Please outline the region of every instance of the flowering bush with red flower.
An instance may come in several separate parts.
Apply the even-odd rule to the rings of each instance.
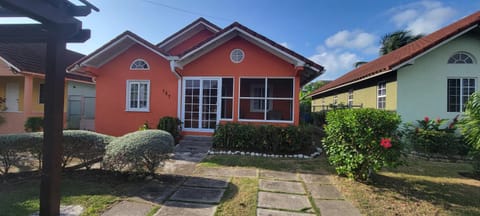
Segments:
[[[327,124],[325,128],[326,135],[323,142],[329,161],[335,168],[338,174],[359,180],[365,180],[369,178],[371,174],[379,170],[385,166],[395,166],[401,163],[403,145],[400,141],[397,131],[400,122],[400,118],[396,113],[382,110],[372,109],[345,109],[330,111],[327,114]]]
[[[457,128],[458,116],[451,120],[436,118],[436,120],[432,120],[427,116],[422,120],[417,120],[415,124],[411,123],[406,124],[403,133],[410,149],[421,153],[430,155],[433,154],[439,154],[448,156],[461,155],[467,154],[468,150],[468,146],[464,143],[461,135],[456,132]]]

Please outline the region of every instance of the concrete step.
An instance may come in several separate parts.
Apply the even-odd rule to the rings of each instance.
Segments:
[[[213,137],[209,136],[184,136],[181,141],[185,140],[190,141],[200,141],[211,142],[213,141]]]

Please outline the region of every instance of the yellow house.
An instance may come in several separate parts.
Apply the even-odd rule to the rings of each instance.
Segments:
[[[360,66],[339,78],[329,83],[310,94],[312,98],[312,111],[317,111],[327,108],[331,104],[336,105],[340,104],[382,109],[396,111],[402,118],[403,122],[409,122],[422,119],[426,116],[432,118],[444,118],[451,119],[462,114],[469,97],[473,92],[478,91],[478,83],[480,76],[480,68],[477,61],[480,56],[480,12],[476,12],[394,51]]]
[[[0,98],[4,98],[6,110],[0,112],[0,113],[6,120],[4,124],[0,125],[0,134],[11,133],[18,133],[24,131],[24,123],[28,117],[37,116],[43,116],[45,98],[44,91],[44,76],[46,44],[6,44],[0,43]],[[66,74],[65,101],[65,115],[67,110],[67,101],[68,90],[70,85],[80,85],[84,84],[93,87],[93,81],[89,78],[70,74]],[[83,57],[83,55],[72,51],[68,51],[66,66]]]

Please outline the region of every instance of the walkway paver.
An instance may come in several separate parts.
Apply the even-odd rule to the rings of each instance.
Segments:
[[[310,174],[300,174],[300,178],[306,183],[314,183],[327,184],[331,184],[330,178],[326,175]]]
[[[83,212],[84,208],[82,206],[78,205],[65,205],[67,206],[62,205],[61,207],[60,205],[60,215],[58,216],[80,216]],[[39,216],[39,212],[37,212],[32,214],[30,215],[32,216]]]
[[[283,172],[277,171],[261,170],[260,173],[260,178],[266,178],[271,179],[284,180],[297,181],[298,179],[298,177],[296,173],[294,172]]]
[[[225,190],[226,189],[210,188],[187,187],[182,186],[174,193],[170,199],[170,200],[181,201],[197,202],[204,203],[219,203],[222,197]]]
[[[295,212],[281,211],[268,209],[264,209],[258,208],[257,211],[257,216],[312,216],[316,214],[303,213],[297,212]]]
[[[342,195],[335,186],[331,185],[326,185],[315,183],[306,183],[307,188],[310,192],[313,198],[328,199],[343,199]]]
[[[114,206],[101,215],[104,216],[144,216],[148,214],[151,210],[153,208],[152,204],[137,202],[127,201],[123,201],[118,204]]]
[[[358,209],[356,208],[347,201],[343,200],[325,200],[315,199],[315,203],[316,205],[320,210],[322,216],[336,216],[340,215],[345,216],[359,216],[361,215]]]
[[[226,188],[228,185],[230,178],[231,177],[215,177],[211,176],[209,177],[192,177],[185,181],[183,185],[187,186],[196,187],[200,187],[219,188]]]
[[[283,209],[293,211],[298,211],[311,210],[312,207],[309,201],[307,196],[303,195],[299,195],[287,194],[267,192],[260,191],[258,194],[258,207],[264,208],[277,209]]]
[[[305,190],[301,182],[295,182],[281,181],[271,180],[261,179],[259,183],[259,188],[260,190],[276,192],[290,193],[299,194],[306,194]]]
[[[172,194],[176,190],[178,186],[173,185],[159,184],[150,184],[143,187],[137,193],[139,197],[145,200],[147,200],[151,202],[160,203],[164,202],[166,198]]]
[[[157,216],[213,216],[216,210],[216,205],[206,204],[191,203],[181,202],[169,201],[163,204],[165,205],[154,215]]]

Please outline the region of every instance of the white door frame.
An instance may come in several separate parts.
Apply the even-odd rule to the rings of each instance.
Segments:
[[[182,80],[182,92],[181,90],[182,98],[182,103],[180,104],[181,108],[181,121],[185,123],[185,101],[186,85],[186,81],[189,80],[199,80],[200,82],[199,108],[199,128],[185,128],[185,126],[181,127],[183,131],[204,132],[214,132],[214,129],[202,129],[201,127],[202,123],[203,105],[203,82],[201,81],[208,80],[216,80],[218,84],[217,97],[217,101],[216,106],[217,104],[216,119],[216,124],[218,125],[220,120],[221,102],[222,82],[222,78],[220,77],[183,77]]]
[[[7,108],[6,112],[19,112],[19,103],[20,97],[19,99],[20,94],[19,83],[17,82],[9,82],[7,83],[6,84],[6,90],[5,95],[6,101],[5,105]]]

